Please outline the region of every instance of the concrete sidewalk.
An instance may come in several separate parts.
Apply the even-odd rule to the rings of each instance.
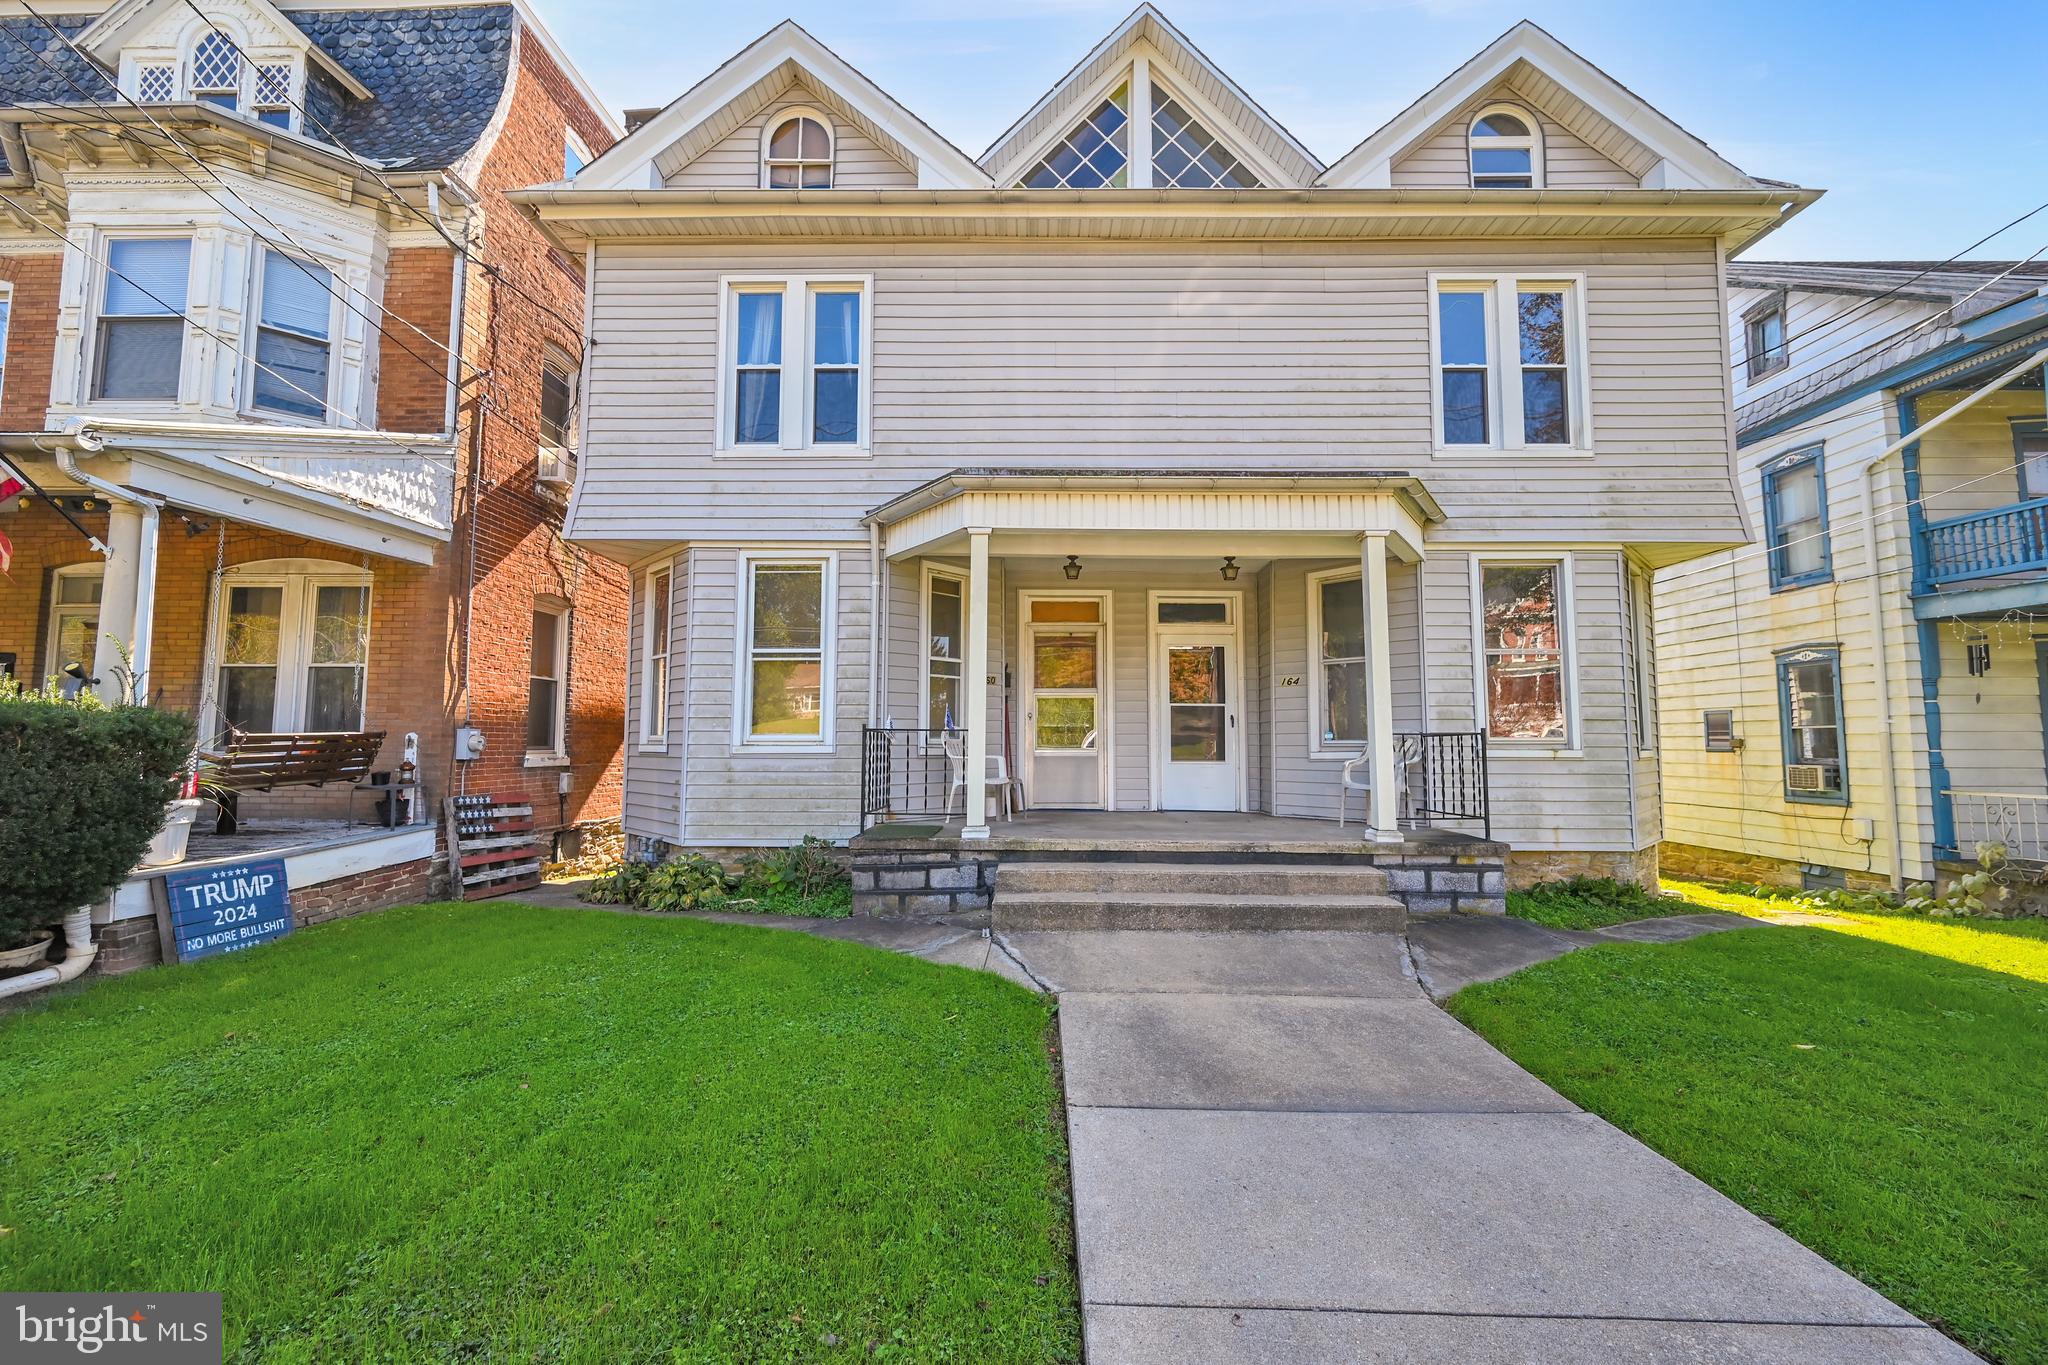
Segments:
[[[1950,1362],[1974,1359],[1940,1334],[1603,1121],[1577,1110],[1427,1000],[1399,934],[1098,932],[1005,934],[1002,944],[1060,997],[1086,1347],[1095,1365],[1362,1360],[1423,1361]]]

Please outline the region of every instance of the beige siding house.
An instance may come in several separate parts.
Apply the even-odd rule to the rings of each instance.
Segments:
[[[1656,580],[1668,868],[1792,885],[1903,884],[1975,863],[1978,844],[1999,843],[2020,864],[2048,866],[2048,753],[2043,744],[2048,665],[2048,411],[2044,411],[2042,365],[2048,362],[2048,266],[1995,261],[1780,263],[1731,263],[1729,314],[1737,397],[1739,486],[1762,543],[1662,570]]]
[[[855,835],[871,821],[922,813],[978,840],[1012,808],[1102,813],[1236,811],[1335,822],[1350,779],[1345,836],[1371,848],[1428,825],[1491,834],[1520,863],[1650,874],[1660,836],[1649,575],[1752,538],[1735,482],[1723,260],[1813,199],[1814,192],[1749,177],[1539,29],[1518,25],[1333,164],[1322,163],[1148,5],[1140,8],[978,159],[965,155],[793,23],[771,30],[566,183],[523,194],[527,209],[588,263],[592,335],[570,538],[632,567],[640,582],[630,694],[626,829],[651,847],[732,847]]]

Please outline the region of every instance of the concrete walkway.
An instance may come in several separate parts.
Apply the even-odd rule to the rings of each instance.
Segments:
[[[1398,934],[1295,932],[1260,934],[1147,932],[1013,933],[1000,942],[1059,997],[1087,1355],[1097,1365],[1323,1361],[1551,1361],[1950,1362],[1974,1359],[1949,1340],[1603,1121],[1580,1111],[1429,1003]]]

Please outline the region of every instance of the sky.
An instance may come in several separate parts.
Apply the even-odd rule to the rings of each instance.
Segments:
[[[1908,4],[1898,0],[1554,4],[1484,0],[1155,0],[1172,22],[1323,161],[1331,162],[1520,19],[1530,18],[1750,173],[1825,189],[1828,195],[1749,253],[1757,259],[1944,259],[2048,199],[2048,124],[2031,105],[2048,48],[2048,2]],[[1135,0],[864,0],[829,5],[808,0],[534,0],[551,29],[613,111],[666,104],[780,20],[791,17],[972,156],[977,156],[1133,8]],[[2048,248],[2048,210],[1966,254],[2014,260]]]

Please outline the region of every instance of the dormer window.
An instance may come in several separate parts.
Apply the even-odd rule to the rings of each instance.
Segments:
[[[1470,126],[1468,136],[1471,183],[1474,189],[1522,189],[1541,188],[1541,144],[1534,120],[1525,112],[1507,106],[1483,110]]]
[[[289,63],[257,65],[252,109],[258,121],[272,127],[289,130],[291,126],[293,65]]]
[[[1156,60],[1135,61],[1123,79],[1104,78],[1109,89],[1092,105],[1077,105],[1085,113],[1063,132],[1054,127],[1022,164],[1016,188],[1033,190],[1178,189],[1199,191],[1257,189],[1271,177],[1255,168],[1258,153],[1228,140],[1217,130],[1226,126],[1222,115],[1193,92],[1168,83],[1159,76]]]
[[[833,182],[833,137],[830,128],[821,115],[805,111],[797,113],[787,113],[774,123],[767,139],[764,152],[764,187],[772,189],[829,189]]]
[[[218,32],[207,32],[196,44],[192,58],[189,94],[195,99],[232,112],[240,107],[242,61],[240,54],[229,38]]]
[[[137,101],[147,103],[163,103],[175,100],[177,68],[173,62],[151,62],[136,65],[135,90]]]

